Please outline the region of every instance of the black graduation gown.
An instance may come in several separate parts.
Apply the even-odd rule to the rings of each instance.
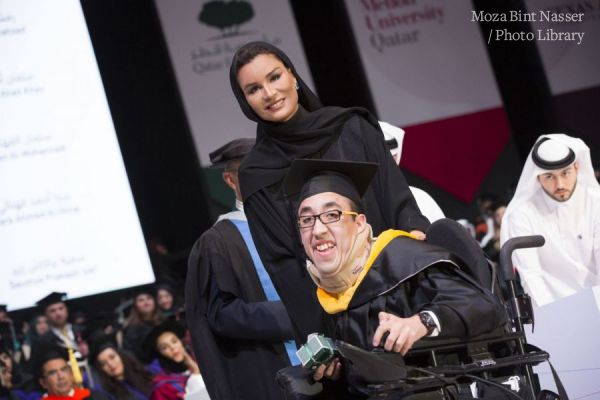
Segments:
[[[55,332],[51,329],[45,333],[34,341],[32,347],[32,357],[40,351],[40,347],[50,345],[63,348],[67,348],[67,345],[63,339],[54,333]],[[77,352],[78,346],[75,350],[75,356],[78,362],[80,367],[82,367],[83,363],[86,359],[78,350]],[[73,324],[71,328],[75,337],[81,336],[83,334],[76,330]],[[72,344],[77,345],[77,340]]]
[[[60,347],[66,347],[66,345],[62,338],[58,336],[50,329],[36,340],[38,343],[34,343],[34,345],[39,343],[40,342],[42,342]]]
[[[186,315],[196,357],[210,396],[212,400],[227,399],[281,399],[282,393],[275,381],[275,372],[289,365],[288,357],[282,342],[292,338],[291,324],[282,302],[267,301],[251,258],[242,236],[232,222],[223,219],[204,233],[193,247],[189,259],[185,293],[186,297]]]
[[[507,315],[503,305],[494,294],[479,285],[475,280],[460,269],[461,261],[446,250],[430,244],[405,237],[397,237],[388,244],[378,256],[351,299],[347,310],[333,315],[336,325],[336,338],[366,349],[372,349],[372,338],[379,323],[378,314],[383,311],[405,318],[410,317],[424,309],[434,312],[440,322],[441,330],[440,338],[462,338],[473,337],[503,327],[507,322]]]
[[[253,239],[264,264],[291,318],[298,343],[304,343],[308,334],[316,332],[332,335],[333,329],[317,301],[315,291],[316,287],[306,271],[304,251],[301,244],[295,218],[297,206],[286,200],[280,182],[261,189],[246,197],[242,180],[242,193],[244,197],[244,210],[249,221]],[[425,231],[428,225],[427,219],[421,215],[407,185],[406,180],[386,148],[383,139],[382,133],[363,117],[356,114],[345,122],[337,139],[321,154],[313,154],[308,158],[318,158],[331,160],[347,160],[379,163],[379,168],[363,199],[364,211],[373,229],[375,235],[385,229],[393,228],[407,230],[418,229]]]
[[[12,400],[15,399],[19,400],[25,397],[30,398],[34,398],[37,393],[41,398],[42,394],[39,392],[39,388],[32,375],[24,372],[19,364],[13,361],[12,380],[12,387],[10,390],[5,388],[4,386],[0,386],[0,400],[8,399]]]
[[[148,363],[152,361],[143,346],[144,341],[150,332],[154,329],[155,325],[153,323],[144,321],[140,324],[131,325],[125,328],[123,335],[123,348],[130,351],[135,355],[137,359],[143,363]]]
[[[86,399],[93,400],[112,400],[112,397],[101,391],[91,390],[91,395]]]

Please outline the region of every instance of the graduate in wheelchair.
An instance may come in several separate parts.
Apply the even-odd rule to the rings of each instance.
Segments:
[[[317,286],[317,299],[335,324],[335,338],[313,335],[298,353],[305,368],[289,367],[280,371],[277,378],[288,399],[351,398],[463,399],[470,398],[553,398],[550,392],[540,392],[530,366],[548,359],[547,353],[529,348],[521,331],[522,323],[532,315],[525,302],[514,296],[514,301],[507,305],[502,301],[496,275],[476,242],[454,221],[445,218],[431,225],[425,241],[415,239],[408,232],[389,230],[374,238],[366,217],[361,211],[361,199],[377,168],[377,164],[304,159],[294,161],[284,183],[287,193],[297,200],[297,221],[303,246],[307,256],[307,270]],[[514,286],[509,286],[506,290],[514,294]],[[518,248],[530,243],[516,243]]]

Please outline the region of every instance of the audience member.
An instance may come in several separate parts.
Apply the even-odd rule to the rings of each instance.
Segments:
[[[497,196],[490,193],[484,193],[476,198],[479,213],[476,216],[474,221],[475,235],[476,240],[479,242],[482,248],[486,247],[494,235],[494,226],[492,206],[497,200]]]
[[[7,310],[7,306],[3,304],[0,304],[0,339],[5,343],[10,343],[13,351],[18,351],[20,343],[19,337],[17,335],[15,327],[13,321],[10,317]]]
[[[256,251],[244,212],[239,187],[237,171],[242,158],[248,153],[254,144],[254,139],[236,139],[209,154],[214,167],[224,167],[223,179],[235,194],[237,210],[220,216],[218,222],[201,236],[191,251],[186,286],[186,300],[188,323],[198,361],[203,370],[203,376],[212,399],[281,399],[281,392],[274,379],[276,372],[296,360],[296,347],[292,340],[292,326],[286,311]]]
[[[124,400],[148,400],[152,391],[152,374],[146,370],[144,366],[137,360],[133,354],[118,348],[114,335],[107,335],[103,334],[93,338],[90,348],[90,359],[97,371],[97,375],[99,379],[101,388],[115,399]]]
[[[73,325],[68,322],[69,313],[65,301],[66,293],[53,292],[37,302],[39,309],[46,317],[49,326],[49,330],[39,338],[39,343],[49,344],[61,347],[67,349],[68,354],[75,359],[78,367],[89,373],[88,363],[86,358],[88,351],[87,343],[83,339],[82,332],[75,329]],[[75,373],[74,377],[77,384],[83,384],[84,375],[80,373]],[[35,354],[37,345],[35,343],[32,352]]]
[[[507,208],[502,223],[501,238],[502,244],[512,237],[538,234],[545,236],[546,244],[539,248],[517,250],[513,255],[513,262],[519,273],[524,288],[537,306],[542,306],[600,283],[600,186],[594,176],[589,149],[582,140],[562,134],[541,135],[534,145],[527,159],[514,196]]]
[[[41,338],[50,329],[48,323],[46,316],[42,314],[35,314],[31,319],[29,323],[29,328],[25,332],[24,339],[21,346],[21,350],[23,355],[23,360],[27,361],[31,359],[31,351],[33,344]]]
[[[172,284],[166,282],[162,282],[157,284],[156,299],[158,307],[164,316],[165,318],[174,317],[178,319],[181,312],[182,308],[178,300],[177,293]]]
[[[11,348],[12,346],[4,341],[0,341],[0,399],[23,400],[31,400],[38,399],[42,396],[37,390],[32,376],[23,371],[19,364],[15,362]]]
[[[80,358],[84,358],[86,354],[83,354],[83,349],[79,350],[82,344],[81,332],[75,330],[73,325],[68,322],[69,314],[68,309],[64,301],[66,293],[53,292],[37,302],[39,309],[45,316],[48,324],[49,330],[40,337],[40,340],[57,345],[61,347],[74,349],[76,353],[76,357]]]
[[[139,360],[146,363],[151,361],[144,352],[142,344],[144,339],[154,327],[164,321],[164,317],[158,308],[155,299],[153,291],[147,287],[137,289],[133,297],[133,304],[128,317],[123,326],[124,331],[123,338],[123,348],[134,353]]]
[[[0,323],[7,322],[11,322],[11,320],[8,314],[7,307],[8,306],[4,304],[0,304]]]
[[[68,365],[69,356],[66,349],[50,343],[45,342],[36,347],[36,352],[33,357],[34,361],[34,373],[40,384],[47,393],[43,395],[45,400],[79,400],[83,399],[98,400],[107,400],[111,398],[101,392],[83,388],[77,387],[74,376],[72,366]]]
[[[185,328],[181,325],[174,321],[166,321],[155,327],[144,340],[144,348],[153,356],[158,358],[162,371],[154,377],[151,399],[156,400],[176,400],[184,397],[191,400],[208,399],[198,365],[184,346],[182,339],[185,335]]]
[[[486,245],[483,248],[489,259],[497,264],[499,261],[499,255],[501,247],[500,242],[500,236],[502,219],[505,212],[507,206],[507,202],[503,200],[498,200],[493,203],[490,210],[492,214],[493,224],[493,235]]]

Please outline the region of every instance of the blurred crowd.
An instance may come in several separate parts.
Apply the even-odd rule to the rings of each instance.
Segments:
[[[79,311],[70,315],[65,293],[52,293],[38,302],[35,314],[28,321],[13,321],[4,306],[0,306],[0,399],[74,398],[107,399],[184,399],[202,399],[205,392],[199,369],[191,350],[189,335],[183,316],[182,302],[179,296],[183,288],[169,283],[161,283],[138,289],[113,312],[84,313]]]

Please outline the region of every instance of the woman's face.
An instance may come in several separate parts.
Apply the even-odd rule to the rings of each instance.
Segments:
[[[3,352],[1,353],[0,354],[0,360],[3,364],[3,368],[5,368],[5,371],[10,373],[11,372],[12,372],[13,367],[13,363],[12,359],[10,355],[4,352]]]
[[[41,336],[46,333],[49,329],[46,317],[44,316],[38,316],[35,322],[35,329],[37,336]]]
[[[153,297],[148,294],[139,294],[135,299],[135,306],[138,311],[143,315],[148,315],[154,312],[156,307],[155,301]]]
[[[163,310],[169,310],[172,308],[174,300],[172,294],[167,290],[163,289],[159,289],[157,293],[157,300],[158,304],[162,311]]]
[[[98,363],[100,367],[107,375],[120,381],[124,379],[124,365],[122,360],[118,353],[114,349],[109,347],[100,352],[97,358]]]
[[[171,360],[179,363],[184,361],[185,356],[186,352],[181,341],[174,333],[170,332],[165,332],[158,337],[157,342],[157,350],[165,357]]]
[[[296,88],[296,79],[289,69],[285,67],[281,60],[272,54],[259,54],[250,62],[242,67],[238,72],[237,79],[247,101],[256,114],[264,121],[277,122],[284,122],[290,119],[298,109],[298,94]]]

